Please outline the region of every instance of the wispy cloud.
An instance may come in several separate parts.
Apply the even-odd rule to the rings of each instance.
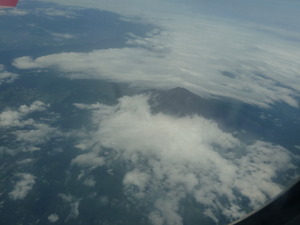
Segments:
[[[163,31],[150,32],[147,37],[128,36],[128,47],[117,49],[95,50],[88,53],[64,53],[44,56],[33,59],[28,56],[15,59],[13,65],[20,69],[47,68],[54,68],[65,73],[66,78],[80,78],[105,79],[118,82],[126,82],[138,87],[164,88],[183,87],[203,96],[222,96],[234,98],[252,104],[267,107],[277,102],[284,102],[294,107],[298,107],[297,97],[300,90],[300,81],[298,77],[300,54],[300,48],[292,41],[286,40],[271,34],[256,31],[250,28],[245,27],[239,22],[231,23],[227,21],[218,20],[196,15],[192,17],[182,14],[176,15],[171,14],[169,20],[165,22],[162,17],[156,24],[161,26]]]
[[[59,220],[59,216],[58,215],[54,213],[54,214],[49,215],[48,218],[49,222],[54,223],[58,221]]]
[[[78,217],[80,213],[79,214],[79,209],[80,199],[78,199],[75,197],[71,195],[67,194],[60,193],[58,196],[60,197],[66,202],[70,204],[70,213],[67,219],[65,220],[69,220],[71,218],[76,218]]]
[[[293,155],[283,147],[260,141],[255,140],[251,143],[244,143],[232,135],[221,130],[215,122],[196,116],[178,118],[160,113],[152,115],[148,101],[148,96],[138,95],[139,96],[125,97],[121,98],[118,104],[114,106],[100,105],[96,107],[91,107],[93,111],[93,121],[97,130],[91,133],[90,144],[94,146],[89,151],[94,152],[97,147],[100,152],[104,149],[114,149],[114,153],[106,153],[109,159],[106,163],[107,168],[112,168],[115,162],[119,161],[129,164],[123,179],[124,191],[129,197],[151,206],[148,210],[149,219],[154,225],[165,224],[182,224],[182,218],[179,212],[181,207],[180,202],[188,196],[192,196],[200,204],[204,206],[203,214],[217,222],[220,214],[231,220],[240,217],[245,212],[241,205],[245,203],[245,207],[256,208],[278,194],[283,188],[273,180],[282,172],[293,169]]]
[[[30,143],[35,144],[39,144],[44,143],[48,141],[54,136],[59,136],[57,135],[61,133],[59,132],[58,132],[57,128],[54,128],[46,124],[34,124],[33,129],[29,130],[18,130],[13,133],[16,135],[18,141]]]
[[[73,10],[64,9],[56,7],[57,8],[49,7],[45,7],[43,8],[35,8],[33,12],[36,14],[43,16],[50,17],[63,17],[68,19],[72,19],[72,18],[76,17],[76,12]]]
[[[29,12],[27,10],[13,9],[7,9],[3,10],[4,9],[0,10],[0,16],[24,16],[28,14]]]
[[[74,35],[66,33],[50,33],[53,37],[60,40],[67,39],[71,39],[75,37]]]
[[[28,173],[20,173],[16,176],[19,177],[19,181],[15,184],[14,189],[10,192],[9,193],[9,197],[14,200],[19,200],[24,199],[32,188],[35,183],[35,176],[32,175]]]
[[[4,65],[0,64],[0,87],[1,85],[1,84],[6,83],[13,83],[18,77],[18,75],[14,73],[9,72],[5,70]]]

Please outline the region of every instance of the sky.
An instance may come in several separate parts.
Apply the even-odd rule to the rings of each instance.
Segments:
[[[202,97],[211,98],[231,98],[262,108],[273,108],[279,102],[295,109],[299,108],[300,72],[300,28],[297,22],[297,12],[300,8],[299,2],[290,0],[282,2],[265,0],[252,2],[232,0],[226,1],[183,1],[155,0],[151,1],[131,0],[88,0],[84,1],[72,0],[51,0],[51,2],[73,6],[96,8],[120,14],[123,20],[149,24],[155,27],[143,37],[128,32],[126,46],[118,48],[96,49],[85,52],[64,52],[36,57],[26,55],[13,59],[12,65],[17,72],[53,70],[66,79],[96,79],[124,83],[143,89],[154,89],[165,90],[177,87],[183,87]],[[282,175],[297,168],[299,159],[283,146],[258,139],[243,141],[232,133],[222,130],[215,121],[196,115],[178,117],[162,113],[152,114],[149,93],[120,97],[115,105],[101,103],[85,104],[81,102],[74,102],[72,106],[78,110],[91,112],[92,129],[88,131],[82,129],[77,131],[78,141],[74,146],[80,153],[70,160],[70,168],[79,168],[78,182],[91,188],[95,187],[97,181],[88,173],[97,168],[105,168],[113,174],[114,166],[120,162],[128,165],[122,179],[123,190],[127,197],[138,204],[150,206],[145,213],[152,225],[183,225],[181,202],[191,196],[195,201],[203,206],[203,214],[218,224],[222,215],[229,221],[235,220],[245,214],[245,208],[256,209],[285,189],[277,180]],[[58,136],[63,137],[72,135],[72,132],[65,134],[61,130],[30,116],[36,112],[48,112],[50,105],[46,102],[34,101],[15,108],[6,108],[0,111],[0,128],[5,129],[13,127],[16,140],[25,143],[25,148],[19,151],[39,151],[36,146]],[[16,173],[13,189],[8,194],[12,200],[24,199],[39,179],[33,173]],[[77,218],[80,214],[80,197],[69,194],[59,193],[59,197],[71,207],[69,218]],[[14,82],[20,74],[9,72],[4,65],[0,65],[0,85]],[[77,15],[65,9],[49,9],[47,15],[69,18]],[[52,33],[53,38],[64,39],[75,38],[74,34],[62,33]],[[61,218],[54,211],[47,220],[54,223]],[[21,16],[31,12],[20,11],[10,11],[14,15]],[[0,147],[1,152],[9,150]]]

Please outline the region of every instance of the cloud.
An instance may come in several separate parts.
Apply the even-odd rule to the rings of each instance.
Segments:
[[[0,65],[0,87],[1,85],[1,84],[6,83],[11,83],[15,81],[18,77],[18,75],[14,73],[9,72],[5,70],[3,65],[1,63]]]
[[[184,14],[170,14],[168,20],[163,15],[159,14],[155,25],[162,27],[159,33],[156,28],[153,32],[149,32],[147,37],[139,37],[128,34],[128,47],[97,50],[86,53],[61,53],[38,57],[34,59],[28,56],[21,57],[14,60],[13,65],[19,69],[52,68],[62,72],[71,79],[105,79],[110,81],[131,83],[131,85],[146,88],[154,88],[165,89],[177,87],[183,87],[201,96],[213,96],[228,97],[264,107],[268,107],[277,102],[284,102],[294,107],[298,107],[298,100],[300,85],[298,77],[300,53],[300,48],[293,42],[268,33],[260,32],[245,26],[239,22],[230,23],[227,21],[196,15],[192,17]]]
[[[24,199],[32,188],[35,183],[35,176],[32,175],[28,173],[20,173],[16,175],[21,179],[15,184],[15,185],[14,189],[9,193],[9,197],[14,200],[19,200]]]
[[[80,213],[79,212],[80,199],[75,198],[74,196],[61,193],[58,196],[62,198],[62,199],[70,204],[70,209],[71,207],[70,213],[67,219],[66,220],[66,221],[70,219],[71,218],[76,218],[78,217]]]
[[[90,167],[94,168],[99,166],[103,166],[105,163],[104,158],[97,155],[97,153],[91,152],[92,153],[87,153],[78,155],[76,158],[72,159],[71,163],[72,165],[76,165],[80,167]]]
[[[16,151],[15,153],[15,150],[12,149],[4,146],[0,146],[0,155],[11,155],[11,156],[15,155]]]
[[[84,180],[83,183],[85,185],[90,187],[94,187],[96,183],[96,181],[92,178],[88,178]]]
[[[24,165],[32,163],[32,162],[35,160],[31,158],[27,158],[22,160],[21,160],[17,162],[17,164]]]
[[[35,101],[29,106],[25,105],[21,105],[18,110],[15,111],[11,110],[6,110],[0,113],[0,127],[8,127],[12,126],[21,127],[25,125],[32,125],[34,121],[31,119],[25,119],[26,116],[31,113],[38,111],[44,111],[49,105],[46,104],[40,101]]]
[[[59,220],[59,216],[56,214],[52,214],[48,216],[48,218],[49,222],[54,223],[58,221]]]
[[[61,39],[71,39],[75,37],[76,36],[66,33],[50,33],[54,38]]]
[[[28,14],[28,11],[25,10],[15,9],[16,8],[12,9],[0,10],[0,16],[24,16]]]
[[[98,104],[96,108],[90,107],[93,113],[93,122],[97,130],[91,133],[90,143],[93,147],[90,154],[94,154],[97,144],[100,152],[107,148],[112,149],[107,156],[106,166],[112,170],[115,163],[120,161],[128,165],[125,169],[125,175],[123,179],[124,190],[129,199],[135,199],[138,204],[151,206],[148,210],[148,217],[152,224],[156,225],[165,224],[171,225],[182,224],[181,203],[187,196],[192,196],[194,200],[204,207],[203,216],[209,216],[213,221],[217,221],[221,214],[229,220],[237,219],[245,213],[245,208],[257,208],[282,191],[282,187],[274,180],[282,173],[295,169],[293,162],[293,155],[283,147],[266,142],[254,140],[250,143],[244,143],[232,135],[221,130],[215,122],[199,116],[192,116],[179,118],[160,113],[152,114],[148,103],[149,95],[138,95],[130,97],[125,96],[119,99],[119,103],[114,106],[110,106]]]
[[[68,19],[71,19],[76,17],[77,15],[74,11],[74,10],[63,9],[61,8],[55,8],[47,7],[45,8],[38,8],[34,9],[34,13],[35,13],[42,16],[51,17],[49,18],[56,17],[64,17]]]
[[[61,134],[57,129],[57,128],[50,127],[49,125],[45,124],[34,124],[33,129],[29,130],[18,130],[13,133],[16,135],[18,141],[23,141],[34,144],[39,144],[44,143],[48,141],[55,136],[59,136]]]
[[[22,143],[22,147],[17,150],[21,150],[25,152],[31,152],[36,151],[41,149],[35,146],[36,145],[42,144],[48,141],[52,138],[57,137],[62,135],[62,132],[58,129],[50,125],[43,122],[40,122],[41,118],[40,117],[34,118],[36,119],[31,118],[31,114],[35,112],[41,112],[46,111],[49,105],[44,103],[40,101],[35,101],[29,105],[22,105],[18,108],[14,110],[12,109],[6,109],[0,113],[0,126],[6,133],[6,137],[14,138],[17,142],[15,143]]]

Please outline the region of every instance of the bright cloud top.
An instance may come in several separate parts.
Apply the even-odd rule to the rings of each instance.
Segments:
[[[14,189],[9,193],[9,197],[14,200],[19,200],[24,199],[32,188],[35,183],[35,176],[32,175],[28,173],[20,173],[16,175],[20,178],[19,180],[15,185]]]
[[[98,126],[97,131],[92,132],[91,140],[92,152],[96,149],[95,144],[100,142],[99,149],[114,149],[115,153],[108,157],[109,161],[105,164],[109,167],[119,160],[128,164],[127,172],[123,180],[124,189],[129,197],[137,200],[138,204],[146,204],[151,205],[149,212],[149,220],[155,225],[165,224],[172,225],[182,225],[182,218],[179,212],[180,208],[180,202],[188,196],[193,196],[196,201],[205,207],[203,214],[218,222],[218,215],[226,216],[230,220],[240,217],[244,212],[241,207],[243,199],[247,199],[246,207],[255,208],[261,205],[279,193],[283,188],[272,180],[277,177],[278,173],[292,168],[292,155],[284,148],[266,142],[256,141],[249,145],[242,142],[230,134],[220,130],[215,122],[196,116],[178,118],[159,113],[155,115],[151,114],[147,96],[140,95],[131,97],[124,97],[120,99],[119,104],[112,106],[98,104],[98,108],[93,104],[94,124]],[[81,105],[80,108],[89,108]]]

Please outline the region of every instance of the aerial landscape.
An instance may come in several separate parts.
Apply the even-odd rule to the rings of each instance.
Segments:
[[[249,2],[234,0],[225,1],[167,0],[110,0],[20,0],[17,7],[0,9],[0,224],[10,225],[59,224],[74,225],[225,225],[239,219],[266,204],[299,179],[300,173],[300,26],[297,21],[300,2],[291,0],[271,2],[267,0]]]

